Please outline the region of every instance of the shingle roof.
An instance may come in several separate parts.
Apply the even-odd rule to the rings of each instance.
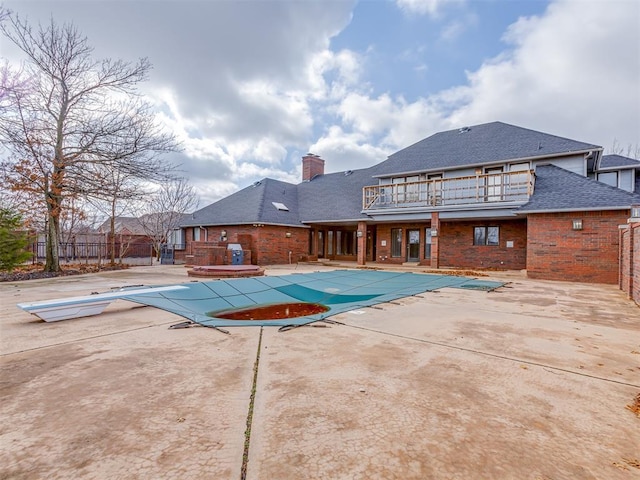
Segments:
[[[130,235],[147,235],[138,217],[115,216],[114,229],[116,234],[122,234],[126,233]],[[111,222],[108,218],[98,229],[100,232],[109,233],[111,229]]]
[[[630,193],[552,165],[537,166],[535,174],[535,183],[534,192],[528,203],[519,208],[518,212],[526,213],[550,211],[571,211],[609,209],[628,209],[631,205],[640,203],[640,195]]]
[[[500,122],[493,122],[485,124],[437,133],[389,156],[387,160],[380,164],[380,170],[385,174],[454,168],[513,160],[602,149],[600,146],[576,141]]]
[[[181,226],[223,225],[261,223],[292,225],[300,225],[298,210],[298,194],[296,185],[272,179],[266,178],[260,181],[216,202],[198,210],[182,222]],[[280,210],[271,202],[277,202],[286,206],[289,210]]]
[[[601,159],[600,165],[600,169],[605,169],[621,167],[640,168],[640,161],[627,157],[615,154],[611,154],[609,155],[603,155]]]
[[[335,173],[318,176],[308,182],[304,182],[298,185],[300,216],[302,222],[361,220],[370,218],[366,215],[361,213],[362,207],[362,194],[364,186],[375,185],[379,182],[373,177],[377,170],[377,166],[353,171]]]

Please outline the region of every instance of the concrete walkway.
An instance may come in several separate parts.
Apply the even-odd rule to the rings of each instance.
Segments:
[[[640,393],[640,309],[613,286],[534,281],[514,272],[490,274],[493,279],[511,282],[494,293],[447,289],[331,317],[341,324],[320,324],[279,333],[276,328],[230,327],[231,336],[201,327],[173,330],[167,328],[184,320],[170,313],[118,301],[99,316],[47,324],[15,307],[16,303],[80,295],[127,285],[189,282],[184,266],[155,266],[83,276],[0,284],[0,412],[0,478],[21,479],[241,479],[245,470],[247,479],[640,479],[640,418],[628,408]],[[267,268],[267,276],[334,268],[324,266],[297,265]],[[249,432],[247,426],[252,391],[255,395]]]

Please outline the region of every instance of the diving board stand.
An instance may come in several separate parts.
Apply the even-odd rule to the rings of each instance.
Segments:
[[[53,322],[70,319],[96,315],[102,313],[107,306],[115,300],[127,297],[142,295],[146,295],[153,293],[187,289],[187,286],[179,285],[167,286],[135,288],[122,288],[115,292],[111,292],[44,301],[27,303],[22,303],[16,304],[19,308],[40,318],[46,322]]]

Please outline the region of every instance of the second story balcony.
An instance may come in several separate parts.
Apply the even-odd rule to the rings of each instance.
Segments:
[[[370,186],[363,187],[363,210],[369,210],[391,208],[414,207],[422,207],[434,209],[438,207],[509,203],[525,203],[533,193],[534,185],[534,176],[532,171],[517,171],[448,178],[438,178],[418,181]]]

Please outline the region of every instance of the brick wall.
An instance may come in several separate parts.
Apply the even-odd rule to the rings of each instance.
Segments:
[[[626,223],[629,213],[628,211],[615,211],[529,214],[527,221],[527,275],[532,278],[599,283],[618,284],[619,258],[619,238],[618,226]],[[582,219],[583,230],[572,230],[573,219]]]
[[[511,269],[520,270],[526,268],[526,220],[520,220],[447,222],[440,219],[438,240],[439,266],[444,267],[472,268]],[[405,224],[389,224],[377,225],[377,234],[376,261],[382,263],[400,264],[406,261],[406,230],[411,229],[420,229],[420,265],[431,266],[431,260],[424,259],[425,245],[425,229],[431,225],[427,223],[407,223]],[[496,226],[500,227],[499,236],[499,245],[493,246],[477,246],[473,244],[474,226]],[[391,230],[395,228],[402,228],[403,232],[402,257],[391,257]],[[507,247],[507,242],[512,242],[511,246]],[[435,250],[432,246],[432,254],[435,255]]]
[[[309,229],[265,225],[256,227],[252,225],[242,226],[232,226],[212,227],[206,227],[206,236],[201,232],[201,242],[193,242],[192,228],[186,229],[186,236],[185,263],[192,265],[204,265],[231,264],[230,252],[221,253],[221,249],[226,250],[228,243],[239,243],[244,251],[244,264],[265,265],[284,264],[297,262],[302,258],[308,256]],[[226,241],[221,236],[222,230],[226,232]],[[287,237],[288,232],[291,236]]]
[[[440,220],[439,245],[439,251],[440,267],[447,267],[478,268],[520,270],[526,268],[527,226],[526,220],[449,222]],[[479,246],[473,244],[474,236],[474,227],[489,227],[494,226],[499,227],[499,245],[491,245]]]
[[[266,225],[262,227],[256,227],[256,231],[254,235],[254,252],[256,256],[256,261],[258,265],[267,265],[297,263],[299,260],[308,256],[309,248],[309,230],[305,228],[295,228]],[[291,234],[291,238],[286,236],[287,232]]]
[[[620,230],[620,264],[619,285],[622,290],[640,306],[640,223],[633,223]]]

